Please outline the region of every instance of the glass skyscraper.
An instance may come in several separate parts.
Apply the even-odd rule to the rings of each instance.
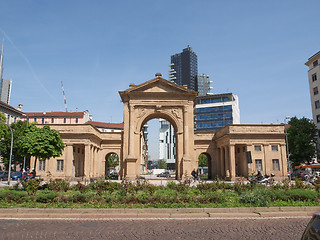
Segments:
[[[197,67],[197,55],[192,49],[189,45],[187,48],[183,49],[183,51],[182,52],[171,56],[171,63],[170,65],[171,69],[169,72],[169,79],[179,85],[187,85],[190,90],[196,91],[198,90],[197,83],[198,65]]]
[[[209,93],[212,88],[210,85],[213,82],[209,80],[209,75],[202,74],[198,74],[200,75],[197,75],[198,96],[205,96]]]

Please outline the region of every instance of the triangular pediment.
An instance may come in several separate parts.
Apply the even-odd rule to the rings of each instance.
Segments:
[[[156,78],[136,86],[132,86],[132,87],[126,90],[126,92],[135,93],[141,92],[150,93],[194,93],[194,92],[182,86],[178,85],[160,77]]]

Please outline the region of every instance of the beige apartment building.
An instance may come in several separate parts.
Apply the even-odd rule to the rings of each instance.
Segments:
[[[37,174],[44,178],[50,175],[55,178],[83,179],[96,178],[103,178],[107,173],[107,159],[110,154],[117,154],[120,160],[119,167],[119,178],[134,179],[142,174],[142,167],[145,163],[143,147],[143,126],[150,120],[156,118],[166,119],[173,126],[175,133],[177,152],[175,161],[176,179],[182,179],[190,176],[193,169],[198,167],[198,158],[201,153],[207,154],[209,161],[209,178],[219,177],[228,180],[234,180],[238,177],[246,177],[260,169],[264,175],[274,173],[277,179],[287,178],[287,164],[284,125],[244,125],[238,124],[226,126],[215,133],[194,133],[194,112],[193,104],[197,93],[177,84],[167,81],[157,74],[155,78],[139,85],[130,85],[129,89],[119,92],[124,105],[124,120],[122,132],[101,132],[94,126],[90,124],[52,124],[51,128],[58,130],[66,146],[61,157],[41,160],[37,164]],[[31,159],[32,167],[34,159]]]
[[[319,92],[320,88],[320,51],[315,54],[309,58],[305,65],[309,67],[308,74],[309,85],[311,102],[313,121],[317,127],[319,132],[318,137],[318,150],[320,146],[320,139],[319,141],[320,131],[320,96]]]

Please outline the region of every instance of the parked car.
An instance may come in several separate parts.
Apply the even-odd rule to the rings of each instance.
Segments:
[[[301,240],[318,239],[320,239],[320,212],[315,214],[314,214],[312,219],[309,222],[302,236]]]
[[[309,176],[308,172],[304,171],[306,170],[300,169],[295,169],[291,174],[291,179],[300,178],[304,180],[307,176]]]
[[[157,177],[170,177],[171,176],[169,172],[163,172],[159,174],[158,173]]]
[[[1,181],[6,180],[8,180],[8,171],[3,171],[0,175],[0,179]]]
[[[14,180],[21,180],[22,178],[22,171],[19,171],[12,173],[11,177],[13,181]]]

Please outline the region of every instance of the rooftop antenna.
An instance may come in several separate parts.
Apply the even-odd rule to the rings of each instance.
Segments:
[[[63,83],[61,80],[62,93],[63,93],[65,108],[66,112],[68,112],[67,107],[66,99],[63,85]]]

